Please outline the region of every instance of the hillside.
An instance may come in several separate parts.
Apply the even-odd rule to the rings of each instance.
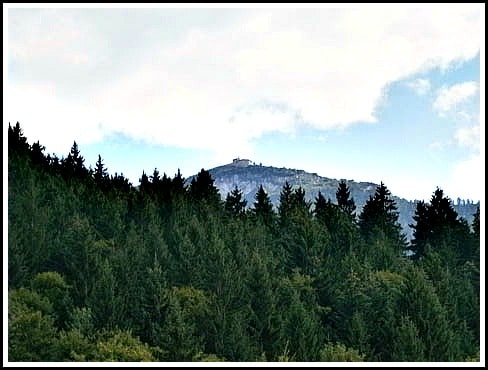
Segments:
[[[8,131],[8,360],[16,362],[65,362],[70,361],[109,362],[169,362],[212,361],[246,362],[429,361],[480,361],[480,238],[479,213],[473,230],[458,219],[440,191],[422,218],[425,232],[413,248],[407,248],[386,207],[391,198],[382,186],[384,199],[374,199],[375,212],[367,213],[359,229],[350,218],[323,203],[316,217],[309,217],[306,205],[292,196],[279,220],[263,196],[257,211],[247,214],[241,201],[223,203],[209,171],[204,171],[186,188],[180,173],[173,178],[143,175],[137,189],[122,175],[109,176],[100,158],[94,171],[87,168],[75,141],[68,156],[60,160],[44,154],[40,143],[28,144],[18,124]],[[262,181],[276,200],[283,180],[308,188],[310,199],[319,188],[332,197],[338,181],[299,171],[251,165],[247,160],[212,170],[225,197],[225,191],[242,184],[252,205],[253,187]],[[349,182],[358,199],[373,191],[375,184]]]
[[[280,190],[287,180],[291,186],[301,186],[306,192],[307,199],[313,202],[319,191],[323,194],[325,198],[329,198],[336,203],[336,193],[340,179],[334,179],[320,176],[316,173],[310,173],[303,170],[257,165],[247,160],[235,160],[235,162],[213,168],[209,170],[223,198],[237,186],[243,193],[249,208],[255,202],[254,197],[261,183],[268,194],[275,207],[279,204]],[[374,194],[377,184],[369,182],[359,182],[352,180],[346,180],[348,186],[356,204],[358,214],[370,196]],[[416,201],[412,201],[393,195],[400,213],[399,220],[408,239],[412,239],[412,230],[408,225],[413,222]],[[471,223],[478,204],[458,199],[453,205],[459,216],[464,218]],[[190,182],[193,176],[186,181]]]

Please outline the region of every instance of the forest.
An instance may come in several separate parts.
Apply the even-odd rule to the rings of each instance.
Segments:
[[[136,187],[122,173],[109,174],[100,155],[93,169],[87,165],[75,141],[64,157],[48,154],[40,142],[29,143],[18,122],[8,130],[8,361],[117,361],[190,362],[194,361],[263,362],[339,362],[343,361],[400,362],[480,361],[480,215],[479,206],[471,224],[456,214],[452,202],[440,188],[434,189],[429,202],[418,202],[411,224],[414,238],[408,243],[398,223],[398,209],[386,184],[380,183],[359,214],[345,182],[339,183],[334,201],[320,194],[312,201],[306,201],[304,189],[284,183],[277,208],[273,207],[265,189],[261,185],[252,204],[247,204],[238,188],[227,194],[220,194],[209,172],[203,169],[188,185],[180,171],[172,177],[155,169],[151,175],[143,172]]]

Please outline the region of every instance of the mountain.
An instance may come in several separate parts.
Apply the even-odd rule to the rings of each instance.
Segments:
[[[257,165],[250,160],[237,158],[231,163],[208,170],[215,181],[215,185],[223,198],[237,186],[243,193],[248,207],[252,207],[255,200],[254,197],[261,183],[270,197],[273,205],[277,207],[281,190],[286,181],[294,187],[300,186],[305,190],[307,199],[313,202],[319,191],[323,194],[326,199],[330,198],[336,204],[336,192],[340,180],[320,176],[316,173],[309,173],[303,170]],[[360,182],[345,179],[356,204],[356,214],[360,213],[369,196],[373,195],[378,184],[367,182]],[[412,238],[412,229],[408,225],[414,222],[412,218],[414,214],[417,202],[391,195],[396,202],[399,212],[399,221],[408,239]],[[479,203],[459,199],[453,205],[459,216],[464,218],[471,224],[473,216]],[[194,176],[187,178],[188,185]]]

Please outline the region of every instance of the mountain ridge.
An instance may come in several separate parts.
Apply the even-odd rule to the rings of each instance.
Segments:
[[[237,186],[242,192],[248,208],[252,208],[254,201],[254,197],[260,185],[266,190],[275,209],[279,203],[279,196],[282,188],[286,181],[294,188],[300,186],[305,190],[306,199],[313,202],[320,191],[326,199],[330,198],[332,202],[336,203],[336,193],[339,181],[345,180],[356,205],[356,216],[360,213],[369,196],[373,196],[378,185],[372,182],[358,181],[347,179],[336,179],[322,176],[302,170],[283,167],[265,166],[246,159],[236,158],[230,163],[212,168],[208,170],[214,180],[215,185],[223,198]],[[413,236],[413,231],[409,224],[414,223],[413,217],[418,200],[409,200],[392,194],[392,198],[396,201],[399,213],[399,221],[405,234],[410,241]],[[471,224],[475,211],[480,202],[461,201],[458,197],[458,204],[452,203],[459,216],[464,218]],[[187,178],[188,184],[196,175]]]

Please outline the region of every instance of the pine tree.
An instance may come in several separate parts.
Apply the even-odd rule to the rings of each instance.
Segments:
[[[455,343],[456,339],[452,330],[451,321],[448,316],[445,307],[441,305],[439,298],[430,280],[428,280],[423,271],[411,265],[402,290],[403,294],[398,306],[401,310],[403,315],[409,317],[411,323],[415,326],[417,330],[415,334],[420,339],[424,346],[424,358],[418,360],[431,361],[459,361],[459,357],[458,350]]]
[[[8,149],[9,155],[14,153],[20,155],[26,155],[29,151],[30,147],[25,136],[23,136],[23,132],[18,121],[15,126],[12,128],[9,122],[8,135]]]
[[[291,202],[293,210],[303,213],[304,215],[308,215],[310,212],[311,203],[307,201],[306,202],[305,191],[300,185],[292,194],[291,197]]]
[[[414,228],[413,235],[413,239],[411,242],[410,250],[413,252],[412,257],[413,259],[417,259],[421,258],[425,256],[425,251],[428,239],[431,232],[429,222],[429,210],[428,205],[426,205],[424,201],[419,201],[416,205],[416,209],[413,219],[417,224],[409,224],[410,227]]]
[[[321,224],[325,225],[328,229],[332,229],[334,225],[334,220],[336,220],[338,216],[339,209],[337,205],[332,203],[329,198],[326,202],[325,198],[320,191],[314,201],[314,213],[316,218]]]
[[[330,199],[326,201],[320,190],[315,200],[315,206],[314,210],[315,218],[319,223],[321,225],[326,227],[331,239],[332,252],[342,254],[350,252],[358,237],[357,227],[351,218],[350,215],[340,209],[338,205],[333,203]]]
[[[94,178],[97,184],[103,188],[104,188],[105,182],[108,180],[109,176],[107,172],[107,170],[102,162],[102,160],[100,155],[99,153],[94,173]]]
[[[395,201],[391,198],[391,193],[381,181],[381,184],[377,186],[374,196],[369,198],[364,207],[359,217],[359,224],[361,233],[365,240],[368,241],[379,231],[383,232],[385,236],[395,241],[399,241],[401,243],[405,243],[405,238],[401,231],[401,227],[398,221],[399,215]]]
[[[112,176],[110,178],[111,187],[123,194],[128,194],[133,188],[131,183],[128,178],[125,177],[123,173],[118,174],[117,172]]]
[[[171,193],[175,196],[181,196],[186,193],[185,179],[182,175],[180,171],[180,169],[179,168],[177,173],[172,180],[171,185]]]
[[[190,186],[189,193],[191,198],[196,201],[205,201],[209,205],[220,205],[221,200],[220,195],[218,188],[214,184],[214,180],[209,172],[202,168],[195,178],[192,179]]]
[[[257,221],[267,226],[271,226],[275,215],[273,210],[273,206],[270,199],[268,195],[261,184],[255,196],[254,209],[253,207],[252,211]]]
[[[44,155],[43,151],[45,150],[45,147],[40,144],[38,140],[37,142],[32,145],[31,148],[30,154],[31,162],[35,165],[40,166],[43,170],[47,170],[49,166],[49,162],[48,158]]]
[[[140,191],[146,194],[150,193],[151,191],[151,184],[147,175],[146,174],[144,170],[143,172],[140,179],[139,178],[140,183],[140,185],[139,187]]]
[[[407,361],[416,362],[425,361],[424,356],[425,346],[420,337],[419,332],[415,324],[408,315],[406,316],[402,315],[399,320],[399,324],[395,331],[396,332],[393,338],[392,349],[392,358],[395,361]]]
[[[75,170],[75,174],[82,176],[81,175],[83,174],[84,166],[84,159],[81,155],[77,144],[75,140],[74,142],[70,152],[71,155],[73,160]]]
[[[278,214],[280,218],[280,223],[284,224],[289,216],[293,207],[293,193],[292,186],[286,181],[280,193],[279,203],[278,210]]]
[[[84,165],[85,160],[81,154],[78,148],[78,144],[74,141],[69,153],[67,157],[63,161],[63,174],[66,179],[75,178],[81,179],[87,176],[89,172]]]
[[[472,253],[472,244],[469,239],[469,226],[465,223],[458,219],[457,213],[454,209],[451,200],[443,195],[443,191],[437,188],[432,197],[429,205],[422,202],[417,203],[417,207],[413,218],[416,223],[409,226],[414,229],[414,237],[411,244],[414,259],[419,259],[426,256],[428,246],[442,253],[446,256],[463,255],[468,258]]]
[[[339,183],[337,192],[336,193],[336,197],[338,204],[339,208],[347,214],[354,220],[355,218],[355,211],[356,207],[355,205],[354,198],[350,197],[350,191],[345,180],[341,180]]]
[[[478,240],[479,240],[480,236],[480,208],[478,204],[475,214],[473,214],[472,228],[473,232],[473,233]]]
[[[234,217],[239,217],[245,215],[245,208],[248,202],[243,198],[243,194],[236,185],[232,192],[228,193],[225,201],[224,208],[228,214]]]
[[[160,182],[161,180],[159,174],[159,170],[158,172],[157,168],[154,168],[152,177],[151,175],[150,177],[151,181],[151,185],[152,191],[156,194],[157,194],[160,186]]]

